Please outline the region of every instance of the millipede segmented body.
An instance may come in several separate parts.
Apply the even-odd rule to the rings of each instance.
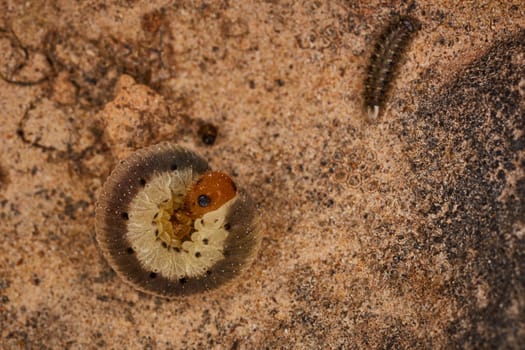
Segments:
[[[252,201],[244,191],[240,190],[226,173],[210,170],[206,161],[191,151],[166,142],[137,151],[118,164],[103,186],[96,208],[96,222],[97,240],[105,256],[115,271],[125,280],[141,291],[165,297],[177,297],[210,290],[224,284],[240,274],[253,260],[260,240],[257,211]]]
[[[364,94],[366,107],[368,115],[371,119],[377,118],[379,111],[385,100],[392,80],[401,55],[415,32],[420,28],[419,21],[409,16],[403,15],[401,16],[396,16],[383,30],[376,43],[369,63],[367,75],[365,83],[365,90]]]

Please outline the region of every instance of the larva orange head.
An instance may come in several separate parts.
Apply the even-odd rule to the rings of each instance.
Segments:
[[[193,220],[201,217],[208,212],[210,212],[219,208],[224,204],[236,196],[236,187],[232,179],[225,173],[217,171],[209,171],[200,176],[191,187],[185,198],[185,207],[189,215]]]

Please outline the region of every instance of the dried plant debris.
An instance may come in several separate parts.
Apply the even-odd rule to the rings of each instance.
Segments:
[[[245,193],[238,188],[227,174],[210,170],[206,161],[194,153],[181,147],[167,143],[162,143],[138,151],[119,163],[106,182],[100,195],[96,211],[96,223],[97,239],[101,248],[111,265],[121,277],[141,291],[165,297],[177,297],[210,290],[225,284],[240,274],[252,261],[259,244],[258,218],[255,206]]]
[[[377,40],[369,63],[365,85],[364,97],[367,112],[370,119],[375,119],[379,114],[380,109],[385,100],[401,56],[406,48],[411,38],[420,27],[419,21],[407,15],[400,15],[392,19],[379,36]]]
[[[31,51],[22,44],[12,30],[0,27],[0,50],[3,54],[0,58],[0,79],[8,83],[23,86],[30,86],[42,83],[49,79],[50,71],[50,67],[44,55]]]

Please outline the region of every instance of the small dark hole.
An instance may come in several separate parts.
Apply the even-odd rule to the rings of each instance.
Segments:
[[[206,273],[208,276],[212,274],[212,271],[208,270],[207,269]]]
[[[180,278],[179,281],[180,284],[185,284],[187,281],[187,279],[185,278]]]
[[[156,219],[157,218],[159,213],[157,212],[156,212],[153,218],[154,219]]]
[[[127,212],[123,212],[122,214],[121,212],[121,218],[124,220],[128,220],[129,218],[129,217]]]
[[[228,223],[227,222],[224,226],[225,231],[226,230],[229,230],[231,227],[232,226]]]
[[[130,248],[127,248],[126,252],[129,254],[133,254],[134,252],[133,248],[129,247]]]
[[[139,180],[139,182],[141,186],[145,186],[146,182],[146,180],[142,178]]]
[[[157,237],[159,235],[159,231],[157,228],[155,231],[155,236]]]
[[[149,275],[150,278],[153,279],[157,277],[157,273],[153,272],[152,271]]]
[[[199,258],[200,256],[201,258],[201,253],[200,252],[196,252],[195,255],[195,257]]]
[[[174,249],[176,252],[180,252],[180,248],[176,247],[174,247]]]
[[[173,163],[170,167],[171,170],[173,171],[177,170],[178,167],[177,164]]]
[[[38,286],[39,285],[41,281],[40,280],[36,274],[34,274],[33,277],[33,281],[34,285]]]
[[[198,131],[198,135],[200,136],[203,143],[207,145],[213,145],[216,139],[218,131],[217,127],[212,124],[208,123],[201,126]]]
[[[202,142],[207,145],[213,145],[215,141],[216,136],[206,135],[204,136],[202,136]]]
[[[209,240],[207,239],[203,239],[202,241],[204,245],[207,245],[209,242]]]
[[[164,242],[162,242],[162,246],[163,248],[167,248],[168,247],[166,243]]]

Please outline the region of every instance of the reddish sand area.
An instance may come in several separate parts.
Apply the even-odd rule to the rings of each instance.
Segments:
[[[440,349],[521,348],[525,342],[525,9],[522,1],[477,2],[443,1],[189,1],[87,0],[20,1],[0,0],[0,348],[7,349]],[[262,239],[255,261],[240,278],[218,289],[169,300],[143,293],[121,280],[102,255],[95,238],[95,210],[98,194],[115,164],[135,150],[167,140],[191,149],[204,157],[212,168],[228,173],[257,202]],[[364,93],[372,54],[381,55],[375,66],[396,67],[380,90],[385,92],[376,118],[368,117]],[[409,16],[419,24],[403,51],[382,50],[388,24],[399,15]],[[217,127],[212,136],[203,134],[207,124]]]

